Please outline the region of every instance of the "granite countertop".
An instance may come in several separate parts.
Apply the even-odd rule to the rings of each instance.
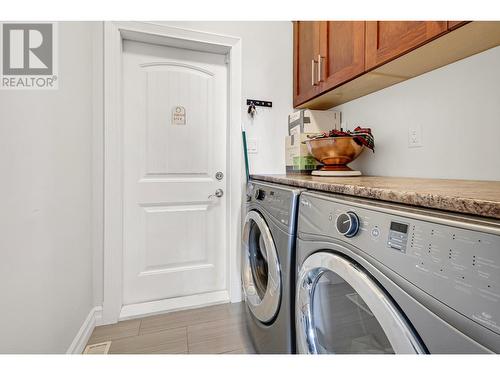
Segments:
[[[500,219],[500,181],[486,181],[439,179],[411,178],[369,176],[351,177],[323,177],[307,175],[251,175],[252,179],[288,185],[310,189],[405,204],[460,213]]]

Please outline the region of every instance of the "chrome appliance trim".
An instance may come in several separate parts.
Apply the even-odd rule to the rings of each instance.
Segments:
[[[281,298],[281,268],[278,259],[277,252],[273,238],[268,226],[263,217],[256,210],[252,210],[247,213],[245,220],[242,239],[243,247],[242,282],[246,302],[253,315],[260,321],[264,323],[270,322],[276,315],[278,311]],[[261,299],[256,291],[252,274],[249,256],[249,239],[252,220],[257,225],[260,230],[265,246],[267,254],[263,255],[266,258],[268,266],[268,277],[267,288],[263,298]]]
[[[311,255],[305,260],[300,269],[297,282],[296,311],[297,352],[305,354],[318,354],[317,342],[312,309],[312,299],[318,279],[327,271],[331,271],[337,274],[347,282],[365,302],[379,323],[396,353],[415,354],[425,353],[424,349],[401,313],[386,294],[367,273],[354,263],[334,253],[322,251]]]

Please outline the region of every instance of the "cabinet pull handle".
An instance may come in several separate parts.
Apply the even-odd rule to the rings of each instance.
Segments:
[[[311,61],[311,82],[312,86],[316,86],[317,84],[315,80],[315,64],[317,63],[313,58]]]
[[[323,58],[319,53],[318,58],[318,82],[322,82],[322,76],[321,78],[322,72],[322,65],[321,63]]]

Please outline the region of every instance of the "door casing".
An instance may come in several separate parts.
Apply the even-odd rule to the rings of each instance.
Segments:
[[[241,293],[239,245],[241,240],[242,204],[242,197],[245,186],[242,158],[241,127],[241,38],[196,31],[152,23],[138,22],[105,22],[104,27],[104,182],[103,217],[104,226],[103,241],[103,297],[102,324],[114,323],[120,320],[197,305],[209,304],[220,298],[224,298],[221,294],[205,300],[188,297],[172,305],[157,301],[132,308],[126,311],[122,311],[123,243],[123,140],[122,105],[122,69],[121,64],[123,40],[129,40],[221,54],[226,55],[228,60],[228,85],[227,164],[228,176],[227,207],[228,229],[226,237],[226,247],[228,251],[228,271],[229,289],[226,294],[231,302],[241,301]]]

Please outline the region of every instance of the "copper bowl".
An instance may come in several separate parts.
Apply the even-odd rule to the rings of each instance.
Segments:
[[[351,137],[329,137],[327,138],[323,138],[313,139],[305,141],[312,156],[324,165],[323,170],[351,170],[346,165],[356,159],[360,155],[364,148],[364,146],[359,144]]]

